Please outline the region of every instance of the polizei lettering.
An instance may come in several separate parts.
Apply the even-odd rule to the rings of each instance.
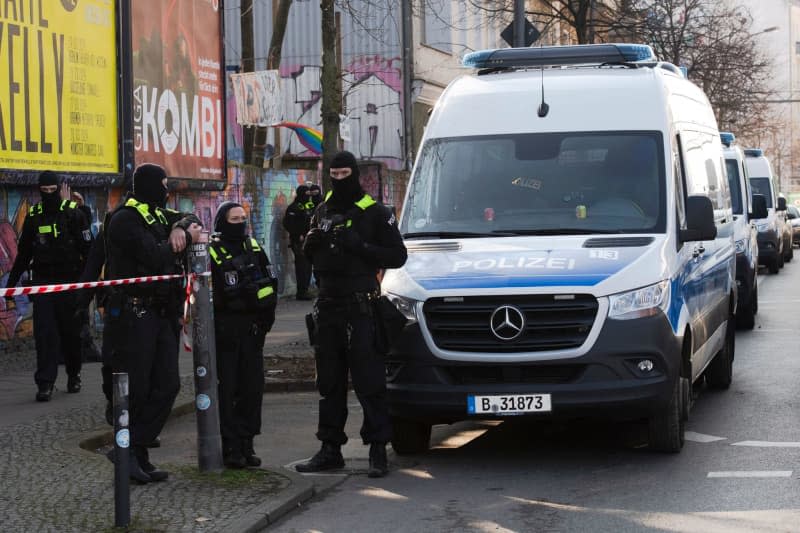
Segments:
[[[134,117],[135,149],[145,152],[164,152],[170,155],[179,150],[180,155],[222,159],[222,103],[220,99],[213,100],[207,96],[193,95],[182,92],[177,94],[171,90],[139,85],[134,89]]]
[[[476,260],[467,260],[457,261],[453,263],[453,272],[468,271],[485,271],[511,269],[516,270],[537,269],[560,270],[573,270],[575,267],[575,259],[559,257],[519,257],[511,258],[501,257],[499,258],[487,258]]]
[[[58,153],[63,153],[63,110],[65,35],[50,30],[44,7],[51,8],[53,3],[42,0],[0,0],[0,68],[7,68],[9,85],[0,88],[0,94],[6,91],[7,99],[0,96],[0,149],[19,152],[42,153],[52,153],[54,144]],[[55,101],[57,112],[54,117],[45,112],[45,102]]]

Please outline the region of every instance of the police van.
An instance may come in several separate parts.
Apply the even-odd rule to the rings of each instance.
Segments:
[[[409,254],[405,267],[387,272],[382,285],[383,293],[405,316],[407,323],[386,357],[389,408],[394,428],[393,448],[400,454],[428,449],[432,424],[524,414],[533,417],[606,417],[647,420],[651,449],[677,453],[682,447],[694,384],[704,377],[710,387],[724,389],[731,385],[736,303],[734,221],[720,139],[713,111],[704,93],[671,64],[658,62],[649,46],[610,44],[480,51],[466,55],[463,63],[479,71],[451,82],[433,109],[409,183],[400,224]]]
[[[758,247],[756,223],[768,217],[766,198],[759,194],[753,195],[751,191],[745,161],[744,151],[735,144],[735,135],[729,132],[722,132],[720,136],[723,146],[726,169],[731,196],[734,224],[734,239],[736,250],[736,279],[738,300],[736,313],[737,325],[745,329],[753,329],[758,308]]]
[[[778,197],[773,180],[773,174],[771,165],[761,149],[745,149],[745,162],[752,191],[765,197],[768,211],[768,216],[757,222],[759,256],[761,264],[767,266],[771,274],[777,274],[787,260],[791,260],[793,256],[793,249],[791,241],[791,230],[786,229],[786,202],[784,198]]]

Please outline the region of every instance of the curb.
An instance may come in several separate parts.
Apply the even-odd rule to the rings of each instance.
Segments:
[[[259,505],[247,512],[233,523],[221,531],[228,533],[256,533],[271,525],[312,498],[315,494],[315,489],[312,482],[300,475],[278,467],[268,466],[266,470],[277,473],[290,479],[291,485],[268,502]]]

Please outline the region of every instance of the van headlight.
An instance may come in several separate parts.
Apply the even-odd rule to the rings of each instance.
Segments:
[[[385,297],[397,308],[400,313],[404,315],[407,320],[411,323],[417,322],[416,308],[417,304],[417,300],[390,293],[385,293]]]
[[[670,292],[670,280],[665,280],[652,285],[634,290],[609,296],[610,302],[608,315],[610,319],[625,320],[646,317],[655,315],[659,312],[665,312],[669,306]]]
[[[759,223],[755,225],[758,232],[765,232],[769,230],[770,228],[770,224],[768,223]]]
[[[746,240],[743,239],[735,241],[735,245],[736,253],[745,253],[745,241]]]

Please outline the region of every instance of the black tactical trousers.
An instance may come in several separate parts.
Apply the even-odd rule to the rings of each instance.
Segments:
[[[74,317],[77,296],[76,292],[64,292],[32,296],[34,337],[37,356],[37,369],[34,376],[36,384],[52,384],[56,380],[59,360],[63,357],[68,376],[77,376],[81,370],[81,325]]]
[[[263,352],[266,330],[256,325],[253,316],[242,314],[227,314],[222,311],[215,314],[216,353],[221,436],[225,447],[240,449],[242,439],[251,439],[256,435],[260,434],[264,385],[264,373]]]
[[[364,418],[360,433],[363,443],[385,443],[391,440],[391,428],[386,399],[385,370],[383,356],[376,350],[375,319],[371,304],[359,303],[352,298],[319,298],[315,304],[317,331],[314,345],[317,371],[317,387],[321,396],[319,403],[319,419],[317,437],[320,441],[342,445],[348,441],[344,429],[347,417],[348,370],[357,397],[362,407]]]
[[[294,254],[295,271],[297,290],[297,295],[304,295],[307,293],[310,283],[312,271],[311,263],[302,251],[302,244],[298,242],[298,243],[292,245],[292,249]]]
[[[129,394],[131,445],[142,446],[153,441],[160,433],[168,417],[180,387],[178,364],[179,338],[180,327],[177,318],[157,308],[148,306],[136,307],[126,304],[120,310],[119,317],[109,317],[106,327],[110,327],[112,368],[114,372],[129,372]]]

